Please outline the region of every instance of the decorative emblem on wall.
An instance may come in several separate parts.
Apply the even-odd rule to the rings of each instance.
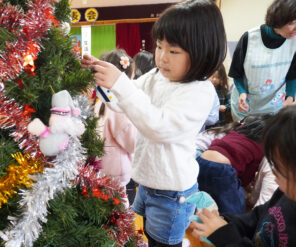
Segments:
[[[80,21],[81,17],[81,16],[80,12],[76,9],[71,9],[71,19],[72,17],[71,23],[78,23]]]
[[[85,13],[85,17],[86,21],[91,22],[95,22],[98,18],[99,15],[97,10],[94,8],[90,8],[88,9],[87,9]]]

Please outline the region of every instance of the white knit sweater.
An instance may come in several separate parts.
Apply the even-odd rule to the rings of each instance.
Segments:
[[[215,89],[210,81],[197,81],[186,83],[171,82],[154,69],[133,82],[123,73],[119,78],[111,89],[118,100],[117,104],[137,128],[138,132],[136,140],[134,161],[132,171],[132,178],[140,184],[150,188],[162,190],[184,191],[190,188],[196,183],[199,169],[198,165],[195,159],[195,140],[197,135],[208,116],[213,104],[215,93]]]

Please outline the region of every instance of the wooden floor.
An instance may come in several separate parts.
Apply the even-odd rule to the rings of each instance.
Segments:
[[[206,243],[202,242],[201,242],[195,238],[191,236],[189,228],[186,232],[185,238],[187,238],[190,242],[190,247],[211,247],[213,246]],[[144,229],[143,228],[143,221],[141,216],[137,215],[135,220],[136,230]],[[144,241],[148,242],[147,241],[147,239],[144,234]]]

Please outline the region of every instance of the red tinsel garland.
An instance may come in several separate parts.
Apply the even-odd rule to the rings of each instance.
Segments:
[[[101,174],[96,172],[92,166],[81,166],[79,169],[79,174],[77,178],[76,183],[83,187],[82,194],[86,197],[92,196],[96,197],[100,200],[107,200],[112,199],[115,206],[119,203],[119,199],[115,198],[116,193],[120,193],[120,198],[127,198],[123,187],[119,185],[119,181],[110,177]],[[117,246],[120,247],[124,246],[132,237],[135,242],[137,247],[147,246],[143,241],[141,234],[135,230],[134,219],[135,221],[135,214],[130,208],[126,209],[123,207],[115,207],[111,216],[108,222],[105,226],[105,228],[113,227],[110,233],[110,238],[117,240]],[[87,191],[86,186],[92,190],[91,196]]]
[[[0,27],[6,29],[14,35],[15,41],[11,43],[6,42],[6,47],[4,51],[0,51],[0,83],[3,88],[3,81],[6,79],[14,79],[27,67],[24,63],[24,57],[27,55],[31,55],[33,60],[36,59],[37,53],[41,50],[39,42],[45,36],[52,25],[57,23],[57,22],[53,13],[53,1],[47,0],[33,0],[28,2],[26,11],[25,12],[17,7],[9,4],[4,5],[0,5]],[[0,94],[0,129],[15,129],[9,134],[23,151],[31,155],[31,157],[44,159],[44,157],[40,151],[36,140],[33,140],[30,134],[27,130],[27,126],[31,120],[31,116],[30,114],[34,110],[27,106],[24,109],[15,102],[14,99],[9,99],[6,97],[2,87]],[[23,85],[20,79],[16,82],[21,86]]]
[[[23,107],[18,105],[13,99],[9,99],[5,96],[3,92],[0,92],[0,129],[4,129],[13,130],[9,135],[11,136],[18,145],[20,149],[22,149],[25,153],[30,154],[30,156],[34,158],[39,159],[39,158],[44,159],[44,157],[41,152],[37,143],[36,140],[33,140],[31,134],[27,131],[27,126],[31,120],[30,112],[31,113],[33,109],[28,106]]]
[[[0,4],[0,26],[6,29],[14,34],[16,41],[10,43],[6,42],[6,49],[0,53],[0,80],[8,79],[12,80],[22,72],[24,60],[23,59],[24,54],[29,51],[29,45],[37,42],[35,48],[40,52],[40,47],[39,42],[47,33],[51,25],[57,23],[53,14],[53,8],[52,1],[44,0],[32,0],[27,4],[28,9],[25,13],[21,12],[18,8],[9,4],[2,6]],[[34,57],[36,54],[32,54]]]

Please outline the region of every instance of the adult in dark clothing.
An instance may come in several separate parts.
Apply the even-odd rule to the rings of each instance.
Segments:
[[[260,26],[252,29],[245,33],[243,35],[239,41],[234,53],[232,63],[228,75],[234,79],[234,86],[231,96],[231,110],[232,116],[235,121],[241,119],[249,113],[276,113],[284,105],[288,105],[292,103],[294,99],[296,90],[296,58],[295,54],[296,48],[296,12],[296,0],[275,0],[268,9],[265,20],[266,24]]]

